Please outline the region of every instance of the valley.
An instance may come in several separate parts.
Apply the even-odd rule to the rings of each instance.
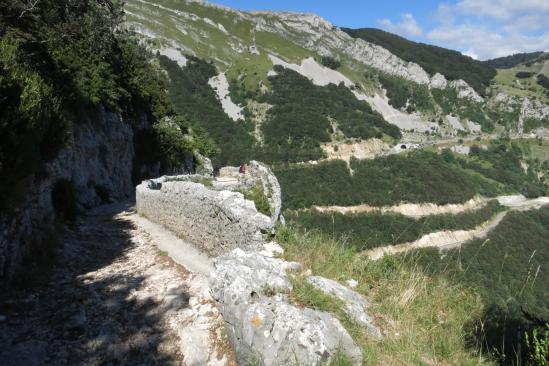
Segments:
[[[0,289],[0,364],[15,365],[284,365],[532,365],[539,349],[547,353],[549,310],[549,54],[543,50],[479,61],[457,51],[413,41],[379,29],[340,27],[315,14],[280,11],[243,11],[203,1],[171,0],[84,1],[79,5],[66,0],[39,0],[29,8],[24,1],[1,4],[0,79],[0,194]]]

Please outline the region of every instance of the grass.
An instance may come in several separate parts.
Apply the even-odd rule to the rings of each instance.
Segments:
[[[237,191],[243,194],[245,199],[253,201],[258,212],[262,213],[268,216],[271,216],[272,212],[269,202],[263,191],[262,187],[256,186],[249,190],[243,189]]]
[[[364,364],[451,364],[476,365],[488,362],[477,349],[468,349],[465,344],[468,335],[464,329],[481,314],[482,306],[479,298],[473,293],[460,286],[451,284],[441,277],[432,278],[417,266],[393,257],[388,257],[376,262],[357,257],[356,252],[341,242],[335,241],[316,232],[304,232],[288,227],[280,227],[277,233],[277,240],[285,249],[285,258],[300,263],[314,274],[341,281],[355,278],[359,283],[356,289],[373,303],[369,311],[376,318],[376,323],[382,330],[385,336],[379,341],[363,336],[353,323],[348,321],[337,300],[322,295],[308,285],[298,276],[294,281],[294,291],[291,296],[297,302],[320,309],[332,311],[349,331],[363,352]]]
[[[157,255],[160,257],[168,257],[169,255],[170,254],[166,251],[162,251],[164,250],[157,249]]]

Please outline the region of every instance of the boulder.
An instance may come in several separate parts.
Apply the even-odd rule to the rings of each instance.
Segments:
[[[369,305],[368,301],[358,293],[348,288],[333,280],[317,276],[308,277],[309,284],[310,283],[318,289],[326,294],[336,297],[344,303],[346,307],[346,313],[359,324],[366,328],[369,333],[376,338],[381,338],[381,332],[377,327],[373,325],[372,319],[365,310]]]
[[[257,364],[267,366],[273,366],[293,364],[308,365],[319,365],[329,363],[330,359],[339,351],[344,353],[354,364],[361,365],[362,357],[360,350],[338,320],[328,313],[305,308],[299,308],[289,303],[287,294],[291,292],[292,285],[286,271],[300,269],[301,265],[256,253],[248,253],[237,249],[215,260],[215,269],[210,275],[210,283],[212,294],[225,321],[228,336],[235,350],[238,362],[242,364]]]

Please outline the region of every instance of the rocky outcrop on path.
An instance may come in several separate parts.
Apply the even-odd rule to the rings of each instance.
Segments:
[[[288,296],[293,289],[288,272],[302,269],[299,264],[271,257],[268,249],[265,253],[248,253],[237,249],[215,260],[215,270],[209,275],[212,293],[225,320],[228,336],[235,349],[237,360],[242,364],[256,364],[268,366],[296,364],[305,365],[316,365],[327,364],[337,352],[341,352],[357,365],[361,364],[362,354],[347,331],[333,315],[321,311],[298,307],[290,303]],[[358,313],[365,310],[361,307],[366,304],[360,295],[349,289],[344,294],[353,296],[340,298]],[[362,319],[368,319],[364,312]]]
[[[281,204],[280,187],[276,178],[266,166],[252,161],[246,174],[240,174],[237,167],[226,167],[221,169],[218,178],[212,181],[203,181],[211,178],[203,176],[189,176],[167,177],[143,182],[137,189],[137,211],[188,240],[194,245],[211,256],[218,256],[214,261],[214,268],[209,277],[209,285],[218,310],[223,317],[228,338],[235,352],[236,360],[241,364],[254,364],[272,366],[293,364],[320,365],[330,361],[339,352],[343,352],[354,364],[361,365],[362,353],[348,332],[332,314],[299,306],[292,303],[289,296],[293,288],[291,279],[292,271],[301,271],[301,265],[273,257],[283,252],[282,248],[274,242],[267,242],[267,238],[279,217]],[[366,312],[367,302],[361,295],[332,281],[314,276],[315,284],[324,281],[330,285],[329,296],[335,296],[345,303],[351,317],[375,338],[379,337],[380,333]],[[258,213],[253,202],[246,200],[241,193],[228,190],[258,189],[258,186],[268,199],[272,210],[271,218]],[[194,336],[191,331],[186,337]]]
[[[0,302],[0,313],[5,315],[5,321],[0,324],[0,364],[8,366],[23,365],[191,365],[235,365],[230,347],[223,335],[223,323],[209,292],[205,275],[190,272],[175,263],[158,251],[157,245],[146,232],[134,223],[135,214],[112,205],[98,208],[80,218],[73,228],[67,230],[65,243],[59,254],[59,263],[47,281],[32,289],[14,292]]]

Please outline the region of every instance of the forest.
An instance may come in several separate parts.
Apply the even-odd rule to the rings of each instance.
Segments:
[[[161,65],[167,72],[170,80],[168,91],[177,111],[188,119],[194,129],[210,136],[214,143],[219,147],[217,153],[211,154],[212,162],[216,168],[228,165],[239,165],[252,158],[254,139],[250,132],[250,127],[246,126],[244,122],[240,121],[235,122],[225,113],[214,91],[208,83],[209,79],[218,74],[214,65],[199,58],[188,56],[187,66],[182,68],[175,62],[164,56],[158,55]]]
[[[529,53],[519,53],[508,56],[501,57],[485,61],[483,63],[495,68],[500,69],[509,69],[523,63],[533,62],[534,61],[544,54],[544,52],[533,52]]]
[[[470,230],[490,219],[502,209],[497,202],[491,201],[483,208],[454,215],[450,214],[432,215],[417,219],[398,214],[374,212],[370,213],[345,214],[335,213],[321,213],[314,210],[300,211],[285,211],[285,218],[295,225],[307,230],[318,230],[327,235],[360,251],[381,246],[414,241],[429,233],[446,230]]]
[[[350,174],[348,165],[342,161],[328,161],[311,166],[279,166],[274,169],[282,188],[285,208],[290,209],[308,208],[313,205],[335,205],[346,206],[364,203],[377,206],[392,205],[402,202],[418,203],[427,202],[441,204],[465,202],[478,194],[489,197],[508,191],[498,183],[461,167],[454,159],[452,153],[440,154],[418,150],[407,155],[392,155],[371,160],[351,160],[350,167],[355,173]]]
[[[331,121],[334,121],[340,131],[348,138],[366,139],[375,137],[380,138],[386,135],[394,139],[400,138],[401,134],[399,128],[385,121],[381,115],[373,110],[367,102],[358,100],[348,88],[343,85],[316,86],[310,80],[294,71],[275,65],[276,76],[270,77],[272,92],[259,97],[260,101],[273,105],[268,114],[268,119],[262,126],[264,138],[264,144],[261,155],[262,160],[273,162],[294,162],[314,160],[324,157],[319,144],[331,141],[331,136],[335,131]]]

